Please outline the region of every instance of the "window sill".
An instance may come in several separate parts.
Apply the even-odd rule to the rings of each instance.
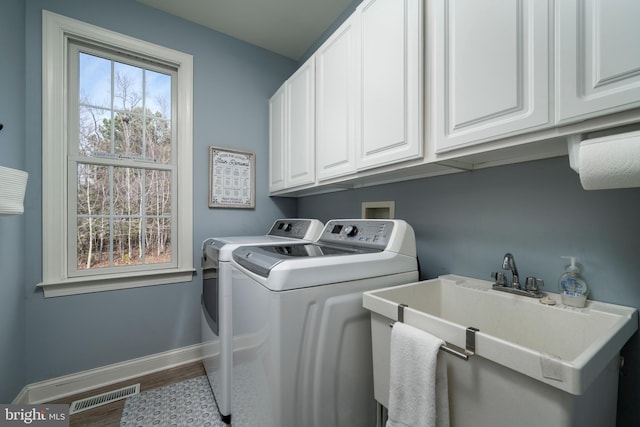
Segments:
[[[191,282],[195,269],[179,269],[151,271],[135,273],[73,278],[61,279],[56,281],[52,280],[40,283],[37,286],[43,289],[45,298],[63,296],[91,293],[115,290],[176,283]]]

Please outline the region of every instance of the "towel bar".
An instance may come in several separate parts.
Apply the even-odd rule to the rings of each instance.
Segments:
[[[464,353],[459,351],[452,348],[446,343],[440,347],[440,350],[450,354],[466,361],[475,354],[475,333],[479,331],[479,329],[472,327],[468,327],[466,330],[466,343]],[[404,323],[404,309],[409,306],[406,304],[399,304],[397,314],[397,321],[403,323]],[[393,327],[393,322],[388,326]]]

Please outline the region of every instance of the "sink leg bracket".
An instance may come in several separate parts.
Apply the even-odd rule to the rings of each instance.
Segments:
[[[475,333],[480,331],[479,329],[472,327],[468,327],[466,330],[466,343],[464,353],[455,349],[451,347],[446,343],[440,347],[440,350],[450,354],[466,361],[468,361],[470,357],[474,355],[476,350],[475,339]],[[406,304],[399,304],[397,308],[397,321],[403,323],[404,323],[404,310],[409,306]],[[392,327],[393,323],[389,325]]]

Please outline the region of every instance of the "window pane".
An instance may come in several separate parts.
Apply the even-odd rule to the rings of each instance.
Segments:
[[[143,120],[142,116],[128,112],[120,112],[115,114],[114,123],[114,154],[122,156],[126,158],[140,158],[143,151],[143,138],[142,136]]]
[[[110,230],[108,218],[101,217],[101,218],[90,217],[78,219],[77,248],[77,269],[91,269],[109,267],[110,263],[109,253],[110,253]]]
[[[77,221],[77,268],[81,270],[132,265],[167,263],[172,262],[171,171],[165,171],[82,164],[78,164]],[[139,190],[145,188],[144,194]]]
[[[113,259],[114,266],[137,265],[142,264],[142,260],[140,256],[141,252],[140,218],[114,218],[114,224]]]
[[[115,215],[141,215],[142,202],[140,189],[143,185],[144,169],[115,167],[113,169],[113,211]]]
[[[77,195],[77,210],[78,216],[98,216],[110,214],[110,190],[109,167],[85,164],[79,164],[78,169],[77,182],[78,186]]]
[[[106,59],[84,53],[80,53],[79,58],[79,89],[80,103],[99,107],[111,108],[111,61]]]
[[[172,151],[171,118],[172,98],[172,79],[171,75],[79,52],[79,93],[79,154],[85,156],[134,159],[170,164]]]
[[[108,110],[83,106],[80,106],[79,129],[79,154],[85,156],[98,156],[111,153],[111,112]]]
[[[114,137],[114,153],[128,157],[140,157],[143,152],[143,141],[142,137],[143,121],[143,98],[142,81],[143,69],[125,64],[114,62],[114,89],[115,93],[114,106],[117,112],[114,118],[115,132]]]
[[[147,170],[145,181],[145,215],[150,216],[171,216],[171,172],[167,171],[151,170]]]
[[[114,62],[114,89],[115,93],[114,106],[115,110],[128,111],[134,111],[142,109],[143,85],[142,87],[143,77],[142,79],[143,71],[141,68],[126,64]]]
[[[150,117],[147,119],[146,134],[146,157],[160,163],[169,164],[171,160],[171,122],[167,120],[157,117]]]
[[[171,222],[169,218],[155,218],[151,219],[147,219],[146,225],[145,248],[145,263],[147,264],[166,263],[171,262]]]
[[[145,72],[145,106],[151,115],[157,115],[166,118],[170,118],[171,104],[171,76],[169,75],[147,70]]]

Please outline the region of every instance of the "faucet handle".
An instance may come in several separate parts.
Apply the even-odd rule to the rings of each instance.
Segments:
[[[501,272],[493,272],[492,271],[491,276],[495,281],[497,285],[502,286],[506,286],[507,284],[507,280],[505,274]]]
[[[540,287],[544,287],[544,281],[541,279],[531,276],[530,276],[526,278],[525,283],[525,289],[528,291],[538,291]]]

